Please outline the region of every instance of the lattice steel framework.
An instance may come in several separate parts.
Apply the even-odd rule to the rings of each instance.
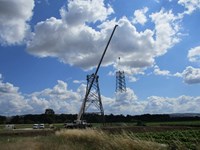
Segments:
[[[96,78],[94,74],[90,74],[92,75],[87,75],[87,83],[86,94],[88,93],[89,87],[91,84],[93,85],[92,86],[89,93],[86,100],[85,98],[84,101],[82,105],[82,107],[80,111],[82,111],[78,114],[81,114],[80,119],[83,119],[84,115],[87,114],[91,113],[92,114],[98,114],[102,116],[103,118],[104,114],[103,106],[102,104],[100,91],[98,79],[99,77],[97,74]],[[92,106],[92,110],[88,111],[89,107],[90,109]],[[93,84],[92,83],[92,82],[93,78],[95,78]],[[96,108],[96,110],[93,109]]]
[[[125,75],[124,71],[117,71],[116,74],[116,92],[126,92],[126,88]]]
[[[108,47],[110,43],[116,28],[117,28],[118,24],[117,26],[116,24],[107,43],[102,55],[95,72],[94,74],[90,75],[87,76],[87,87],[85,97],[83,102],[81,108],[77,117],[77,121],[82,121],[80,120],[84,117],[81,117],[85,114],[86,110],[90,107],[90,105],[94,104],[99,111],[100,114],[104,116],[103,106],[102,105],[100,93],[98,81],[98,71],[100,67],[106,52]]]

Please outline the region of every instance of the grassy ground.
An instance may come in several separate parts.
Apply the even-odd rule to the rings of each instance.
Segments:
[[[14,136],[11,134],[4,136],[0,136],[0,150],[19,150],[23,149],[36,150],[95,150],[132,150],[139,150],[164,149],[175,150],[173,149],[184,150],[190,149],[195,150],[200,150],[200,128],[190,128],[186,130],[180,130],[182,129],[172,131],[166,130],[160,132],[156,131],[137,133],[132,132],[132,128],[129,130],[124,131],[123,128],[121,133],[115,133],[104,132],[100,130],[101,124],[93,124],[95,129],[83,130],[63,130],[57,131],[54,135],[51,129],[51,134],[22,134],[18,134]],[[200,121],[193,121],[189,122],[165,122],[162,124],[162,122],[152,123],[146,123],[150,128],[155,126],[162,125],[169,125],[173,126],[179,125],[183,126],[186,125],[200,125]],[[128,127],[136,125],[134,123],[116,123],[107,126],[115,127],[119,129],[120,127]],[[26,125],[20,124],[22,125],[16,125],[17,129],[24,128],[32,128],[32,124]],[[59,129],[63,128],[63,124],[54,124],[55,128]],[[3,130],[5,125],[0,125],[0,134],[6,130]],[[134,126],[134,131],[136,128]]]
[[[31,135],[27,136],[0,136],[0,149],[3,150],[14,150],[12,149],[19,150],[23,149],[38,150],[97,150],[152,150],[156,149],[157,150],[166,150],[164,149],[171,150],[185,150],[189,149],[194,150],[200,150],[200,130],[171,131],[159,132],[134,133],[130,132],[124,132],[120,134],[116,133],[117,134],[111,134],[102,131],[98,129],[96,130],[92,129],[80,130],[76,129],[72,130],[64,130],[56,131],[55,134],[50,134],[46,136],[35,136]]]
[[[117,135],[111,135],[98,130],[94,130],[90,129],[86,130],[81,130],[75,129],[73,130],[64,130],[58,131],[53,135],[48,136],[24,137],[0,137],[0,146],[1,150],[14,150],[12,149],[19,150],[23,149],[38,150],[117,150],[152,150],[167,149],[167,146],[162,144],[154,143],[156,142],[146,141],[140,140],[136,138],[132,138],[130,135],[123,133],[125,134]]]

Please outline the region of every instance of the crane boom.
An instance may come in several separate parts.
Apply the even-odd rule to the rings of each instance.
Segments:
[[[87,92],[86,90],[86,94],[84,100],[85,102],[87,99],[93,84],[98,72],[104,57],[108,47],[112,38],[116,28],[118,25],[115,25],[114,29],[113,30],[106,46],[103,53],[98,65],[94,74],[94,78],[92,78],[91,84],[89,86]],[[84,111],[85,105],[84,107],[85,103],[83,102],[79,113],[77,119],[77,121],[80,121]]]

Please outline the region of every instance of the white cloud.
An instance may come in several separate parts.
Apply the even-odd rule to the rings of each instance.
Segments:
[[[3,115],[16,115],[36,113],[44,113],[45,109],[50,108],[51,108],[57,113],[77,113],[80,108],[81,102],[82,102],[83,94],[85,94],[85,85],[80,85],[80,87],[75,91],[69,90],[67,87],[67,83],[66,83],[62,81],[58,81],[57,85],[56,85],[51,89],[44,89],[43,91],[37,92],[32,93],[27,95],[19,92],[19,88],[10,83],[5,83],[2,81],[0,81],[0,114]]]
[[[185,10],[183,14],[190,14],[194,12],[195,10],[200,8],[200,1],[198,0],[179,0],[178,3],[179,4],[185,7],[186,8],[186,12]]]
[[[160,12],[154,13],[151,15],[150,16],[152,20],[155,24],[156,36],[156,41],[155,45],[156,55],[157,57],[166,53],[168,49],[169,49],[174,46],[174,44],[178,43],[180,39],[179,38],[178,34],[180,29],[180,27],[178,23],[178,21],[180,21],[172,12],[172,11],[165,12],[163,8]]]
[[[167,76],[171,76],[171,75],[170,71],[166,70],[160,70],[160,69],[156,64],[154,67],[154,74],[157,75]]]
[[[83,80],[73,80],[73,83],[77,84],[81,84],[86,82]]]
[[[129,82],[136,82],[138,79],[136,77],[132,76],[128,76]]]
[[[200,46],[193,48],[189,50],[188,54],[187,58],[188,56],[189,61],[194,62],[198,62],[199,64],[200,60]]]
[[[185,83],[190,84],[195,84],[200,83],[200,68],[195,68],[191,66],[186,67],[186,69],[182,72],[181,73],[179,72],[173,74],[169,72],[171,71],[165,70],[160,70],[160,69],[157,65],[155,66],[154,67],[154,72],[152,72],[156,75],[166,76],[175,77],[182,78]]]
[[[93,23],[99,20],[100,21],[104,21],[108,16],[114,12],[112,8],[109,5],[106,9],[105,3],[104,5],[104,0],[97,0],[99,1],[91,0],[80,1],[78,0],[70,0],[67,7],[68,11],[64,7],[60,10],[63,21],[67,23],[67,25],[74,26],[81,25],[85,23],[86,22],[93,22]]]
[[[3,83],[1,80],[0,82],[0,114],[3,115],[23,114],[32,109],[28,104],[24,96],[23,97],[19,91],[19,88],[12,85],[13,84],[7,83]]]
[[[185,83],[189,84],[193,84],[200,83],[200,68],[193,68],[192,66],[188,66],[182,73],[182,77]]]
[[[166,76],[175,77],[182,78],[185,83],[190,84],[195,84],[200,83],[200,68],[195,68],[191,66],[186,67],[186,69],[181,72],[173,73],[175,74],[170,73],[170,71],[166,70],[160,70],[160,68],[156,65],[155,64],[153,73],[156,75]]]
[[[139,10],[135,10],[134,15],[135,19],[134,17],[133,22],[135,24],[140,23],[138,24],[144,25],[147,21],[147,17],[144,15],[147,13],[148,9],[149,8],[145,7],[144,8]]]
[[[190,113],[199,112],[198,106],[196,106],[200,104],[200,97],[196,97],[184,96],[184,95],[176,98],[160,97],[156,96],[152,96],[147,99],[148,101],[148,102],[144,110],[144,112],[149,113]]]
[[[126,73],[127,75],[144,74],[145,69],[154,65],[156,57],[163,55],[176,43],[180,40],[177,35],[179,30],[176,16],[174,16],[170,10],[169,12],[162,10],[151,15],[152,22],[156,25],[154,30],[147,29],[142,32],[137,31],[136,27],[125,17],[123,17],[118,20],[104,20],[113,12],[111,6],[106,7],[102,1],[86,1],[82,2],[78,1],[70,1],[68,4],[68,9],[62,8],[61,11],[61,19],[57,19],[52,17],[43,22],[39,22],[35,27],[34,35],[32,40],[28,42],[27,47],[28,52],[39,57],[55,57],[67,64],[80,67],[85,70],[91,69],[97,65],[114,26],[115,24],[119,25],[114,35],[108,50],[106,54],[102,65],[105,66],[112,65],[116,67],[115,61],[120,55],[122,68]],[[97,28],[92,28],[87,24],[98,20],[100,22]],[[74,11],[72,8],[83,14],[74,20]],[[94,13],[93,5],[95,5],[95,11]],[[93,12],[91,16],[87,13]],[[98,5],[99,9],[96,8]],[[100,17],[96,16],[103,15]]]
[[[31,18],[33,14],[32,9],[33,11],[34,5],[34,0],[8,0],[10,1],[2,0],[0,2],[0,42],[3,46],[4,45],[21,44],[27,35],[29,31],[29,27],[28,22]]]
[[[110,114],[110,113],[115,114],[141,114],[145,107],[143,102],[139,101],[133,90],[129,88],[126,88],[126,92],[119,92],[115,93],[115,97],[111,98],[102,96],[102,102],[105,107],[105,109],[104,107],[105,113]]]
[[[41,91],[32,93],[27,95],[19,92],[19,88],[10,83],[5,83],[0,80],[0,115],[18,115],[36,113],[44,113],[46,108],[51,108],[57,113],[74,113],[74,114],[78,113],[84,97],[86,88],[86,85],[82,84],[79,87],[76,91],[67,88],[67,83],[59,80],[57,84],[52,88],[48,88]],[[116,97],[106,97],[102,95],[102,101],[104,108],[105,113],[108,114],[112,113],[115,114],[131,114],[158,113],[199,113],[200,97],[178,96],[180,97],[174,98],[162,97],[154,96],[148,97],[147,100],[142,101],[138,99],[133,90],[128,87],[126,93],[117,93]]]
[[[29,102],[28,100],[29,105],[33,107],[34,108],[34,112],[32,113],[43,113],[46,108],[51,108],[57,113],[77,113],[80,108],[82,96],[84,96],[80,94],[84,93],[79,89],[76,91],[69,90],[67,87],[67,83],[66,83],[62,81],[58,80],[58,83],[51,89],[46,89],[42,91],[33,93],[28,96]]]

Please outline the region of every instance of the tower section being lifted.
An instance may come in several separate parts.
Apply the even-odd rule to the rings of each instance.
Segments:
[[[117,70],[116,75],[116,91],[115,89],[116,93],[120,93],[119,92],[121,93],[126,92],[126,86],[125,75],[124,71],[120,70],[120,67],[118,67],[118,72]],[[120,56],[118,59],[118,66],[120,65]]]

